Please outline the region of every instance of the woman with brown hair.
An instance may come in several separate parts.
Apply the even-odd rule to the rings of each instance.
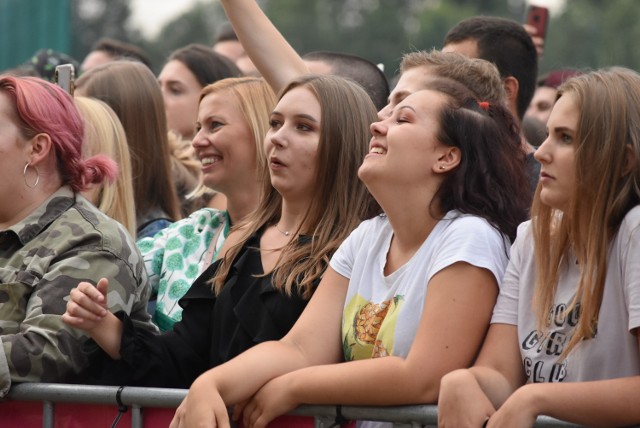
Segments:
[[[640,264],[640,167],[640,75],[631,70],[615,68],[585,74],[568,80],[559,87],[559,95],[548,121],[548,137],[534,154],[542,166],[531,214],[532,220],[520,226],[486,340],[475,364],[470,369],[453,372],[443,379],[439,405],[439,427],[532,427],[538,415],[547,415],[580,425],[597,426],[630,426],[640,423],[640,408],[637,404],[640,385]]]
[[[76,82],[76,95],[98,98],[108,104],[117,114],[125,130],[130,150],[133,175],[134,195],[136,206],[137,239],[152,235],[180,218],[179,203],[175,185],[171,173],[171,158],[168,140],[168,131],[161,91],[153,73],[143,64],[131,61],[114,61],[92,68],[84,73]]]

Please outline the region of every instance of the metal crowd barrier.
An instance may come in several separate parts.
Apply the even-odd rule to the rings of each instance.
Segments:
[[[42,415],[41,420],[43,428],[51,428],[63,426],[97,427],[99,422],[85,421],[65,424],[56,420],[56,405],[61,406],[65,403],[81,406],[85,405],[108,405],[113,417],[117,415],[119,406],[127,406],[126,417],[118,422],[117,427],[143,428],[149,426],[160,426],[165,422],[167,427],[172,411],[168,413],[169,419],[158,423],[156,418],[154,425],[145,425],[143,419],[156,408],[175,409],[186,395],[187,390],[181,389],[130,387],[123,387],[37,383],[26,383],[13,386],[7,396],[0,404],[0,427],[9,426],[28,426],[19,421],[20,415],[15,415],[18,419],[7,419],[10,412],[3,408],[12,404],[29,402],[33,405],[42,402]],[[314,417],[314,428],[327,428],[333,425],[339,414],[347,420],[372,420],[390,422],[397,428],[437,427],[437,407],[432,405],[393,406],[387,407],[347,406],[327,406],[305,405],[294,410],[291,415]],[[578,426],[544,416],[537,418],[535,428],[565,428]],[[4,425],[2,420],[12,421],[7,423],[20,425]]]

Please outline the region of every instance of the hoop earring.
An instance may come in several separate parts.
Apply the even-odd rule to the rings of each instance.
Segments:
[[[34,184],[30,185],[27,181],[26,173],[28,168],[30,165],[30,163],[27,163],[24,168],[23,170],[23,174],[24,180],[26,186],[32,189],[36,188],[39,182],[39,173],[36,167],[32,166],[35,171],[37,175],[37,177]]]

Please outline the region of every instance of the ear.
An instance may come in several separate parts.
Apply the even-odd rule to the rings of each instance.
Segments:
[[[432,167],[433,172],[438,173],[446,173],[450,171],[459,165],[461,160],[461,152],[459,148],[451,146],[452,147],[445,147],[438,160]]]
[[[517,102],[519,90],[519,82],[514,76],[510,76],[503,79],[503,85],[506,93],[508,106],[512,112],[516,111],[517,107]]]
[[[35,136],[27,142],[27,150],[30,164],[35,166],[40,165],[48,159],[50,154],[53,150],[53,144],[51,139],[49,135],[44,133],[40,133]]]
[[[625,149],[625,162],[623,168],[623,176],[630,174],[637,166],[638,159],[634,150],[631,144],[626,144]]]

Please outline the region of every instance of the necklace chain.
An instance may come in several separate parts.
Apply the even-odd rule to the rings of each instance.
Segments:
[[[291,232],[289,231],[285,231],[281,230],[277,223],[276,222],[275,226],[278,231],[286,237],[290,236]]]

